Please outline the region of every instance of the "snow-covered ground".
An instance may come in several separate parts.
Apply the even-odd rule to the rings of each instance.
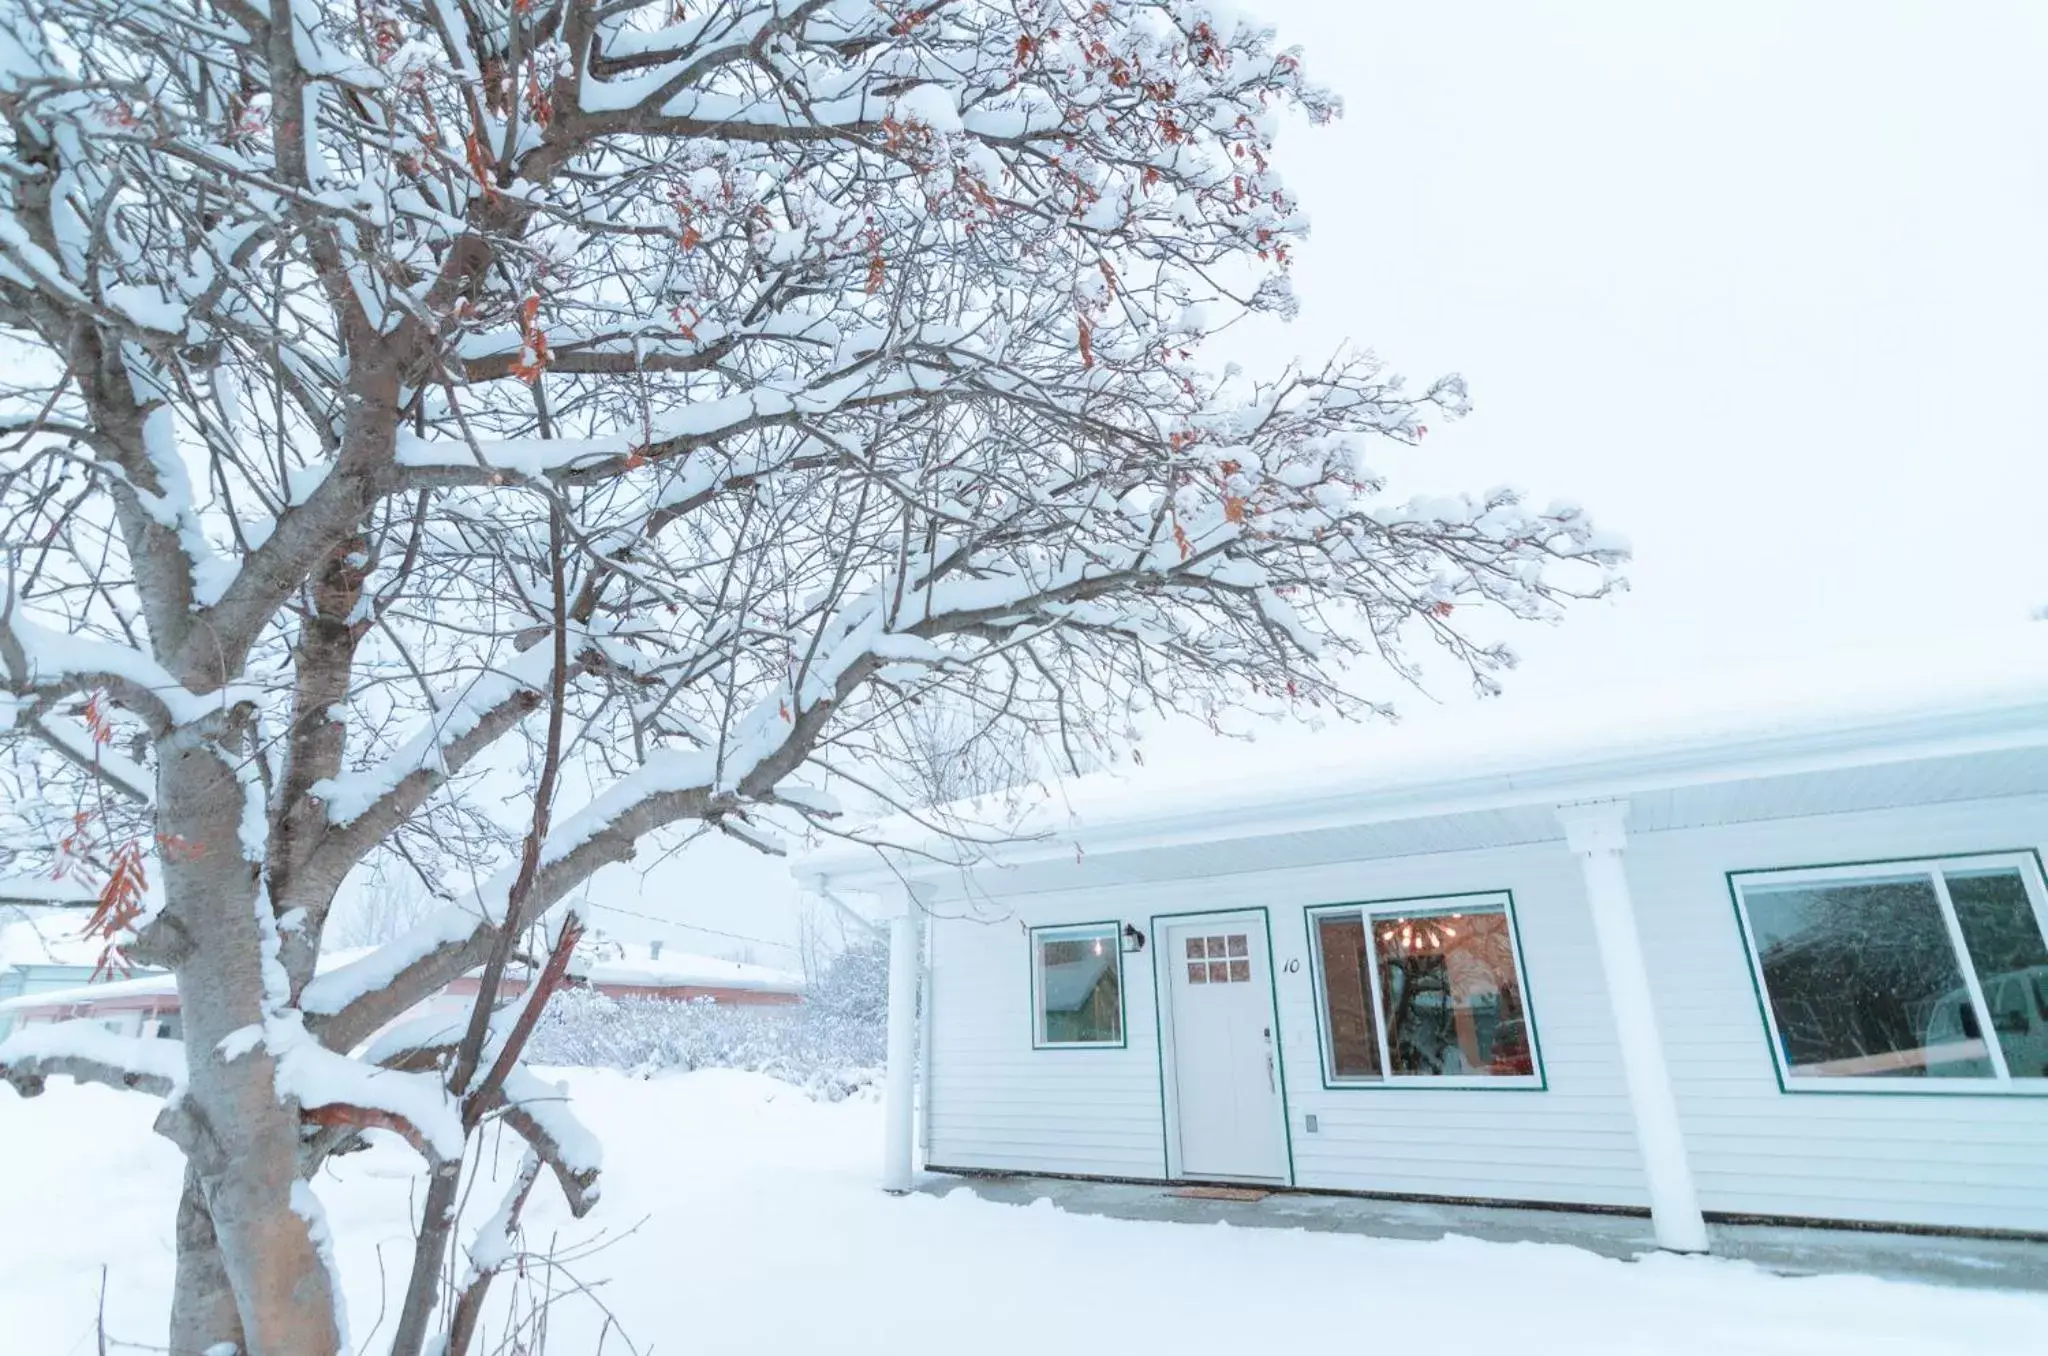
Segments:
[[[642,1082],[608,1072],[568,1074],[580,1111],[607,1142],[606,1203],[585,1222],[569,1222],[546,1182],[537,1194],[528,1242],[610,1236],[612,1245],[575,1263],[640,1352],[1037,1356],[1072,1350],[1195,1353],[1382,1351],[1761,1354],[2019,1352],[2048,1328],[2048,1297],[1959,1290],[1850,1277],[1785,1280],[1740,1263],[1661,1257],[1630,1265],[1559,1246],[1380,1240],[1344,1235],[1121,1221],[988,1203],[970,1196],[886,1198],[873,1187],[881,1108],[872,1102],[819,1103],[763,1076],[709,1071]],[[171,1209],[179,1176],[175,1151],[149,1132],[149,1098],[63,1084],[28,1102],[0,1089],[0,1341],[8,1356],[71,1356],[92,1351],[103,1265],[110,1337],[160,1349],[172,1264]],[[407,1150],[393,1143],[347,1158],[319,1182],[348,1280],[355,1348],[375,1352],[391,1333],[383,1296],[399,1293],[414,1178]],[[554,1313],[551,1352],[588,1356],[604,1320],[595,1302],[572,1296]],[[615,1331],[601,1349],[627,1351]]]

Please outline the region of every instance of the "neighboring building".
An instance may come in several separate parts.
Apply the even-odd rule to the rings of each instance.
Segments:
[[[27,962],[16,964],[0,964],[0,999],[79,987],[90,983],[97,972],[96,965],[38,962]]]
[[[925,1085],[916,1126],[929,1168],[1262,1185],[1394,1196],[1649,1210],[1665,1247],[1704,1249],[1703,1214],[2048,1235],[2048,905],[2040,855],[2048,839],[2048,626],[2018,636],[1776,675],[1716,678],[1696,695],[1662,691],[1556,712],[1496,703],[1446,726],[1322,735],[1321,757],[1218,763],[1200,779],[1152,771],[1074,787],[1044,839],[1018,842],[972,870],[840,847],[799,864],[800,876],[837,897],[920,898],[894,925],[899,984],[892,992],[892,1186],[909,1184],[911,1024],[922,976]]]
[[[100,972],[102,945],[98,939],[81,936],[80,928],[88,915],[83,908],[58,908],[6,902],[25,898],[18,882],[0,881],[0,1038],[5,1036],[13,1023],[6,1010],[4,1000],[76,989],[89,985]],[[109,978],[149,977],[161,973],[147,969]]]
[[[661,942],[625,943],[600,939],[586,944],[571,963],[570,977],[612,997],[642,997],[673,1001],[707,1001],[738,1006],[795,1004],[801,1001],[806,981],[800,974],[754,964],[674,951]]]
[[[802,975],[724,959],[667,950],[662,942],[625,943],[596,938],[580,944],[569,965],[568,985],[588,987],[613,998],[645,998],[676,1002],[703,1001],[728,1006],[777,1006],[801,1003],[805,982]],[[474,973],[452,982],[443,993],[450,999],[466,999],[477,992],[478,976]],[[524,979],[508,975],[501,988],[508,997],[524,992]]]
[[[713,1002],[723,1005],[784,1005],[801,1002],[804,980],[798,975],[722,959],[666,951],[661,943],[635,944],[600,942],[586,945],[571,962],[570,983],[588,986],[610,996]],[[179,1008],[174,978],[166,972],[145,972],[134,977],[91,983],[92,967],[68,968],[73,977],[66,987],[29,988],[0,1003],[0,1037],[16,1026],[85,1018],[94,1020],[119,1034],[177,1037]],[[478,991],[475,974],[457,979],[420,1010],[467,1009],[467,1001]],[[369,954],[369,947],[323,955],[321,969],[326,972]],[[523,978],[508,976],[500,992],[508,998],[524,991]]]
[[[92,1020],[118,1035],[179,1038],[182,1034],[174,979],[168,973],[156,971],[129,978],[80,983],[68,988],[32,992],[0,1002],[0,1037],[17,1027],[77,1019]]]

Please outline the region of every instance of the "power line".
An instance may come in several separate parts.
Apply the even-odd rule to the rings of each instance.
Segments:
[[[614,905],[594,903],[586,900],[587,907],[624,915],[663,926],[672,930],[681,929],[704,933],[733,940],[771,947],[792,952],[799,952],[800,948],[794,944],[770,940],[726,931],[701,925],[656,917]]]

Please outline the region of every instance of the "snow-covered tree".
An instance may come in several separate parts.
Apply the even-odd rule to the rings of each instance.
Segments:
[[[581,1135],[516,1063],[542,985],[457,1031],[383,1028],[455,976],[485,966],[486,999],[549,910],[648,840],[719,830],[773,848],[777,826],[837,832],[831,793],[903,787],[904,713],[929,698],[1083,760],[1125,739],[1133,717],[1162,709],[1371,710],[1353,679],[1436,641],[1487,683],[1509,657],[1466,626],[1490,607],[1531,619],[1608,588],[1622,553],[1570,505],[1535,512],[1504,492],[1387,504],[1366,450],[1412,444],[1465,401],[1455,378],[1411,396],[1363,356],[1245,377],[1205,362],[1206,338],[1249,311],[1283,311],[1303,220],[1268,159],[1279,118],[1334,109],[1265,31],[1197,0],[18,0],[0,9],[0,349],[0,675],[9,871],[58,869],[99,887],[98,928],[134,956],[176,971],[186,1036],[178,1057],[61,1031],[0,1048],[6,1078],[28,1092],[56,1072],[168,1093],[160,1126],[187,1154],[172,1349],[334,1356],[345,1338],[311,1174],[367,1126],[405,1133],[431,1162],[418,1264],[392,1349],[410,1356],[442,1330],[461,1351],[472,1293],[438,1307],[466,1138],[488,1117],[527,1137],[581,1210],[595,1197]],[[370,866],[414,869],[444,907],[368,959],[322,973],[318,961],[336,891]]]

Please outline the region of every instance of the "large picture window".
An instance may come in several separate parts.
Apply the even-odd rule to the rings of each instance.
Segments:
[[[1814,1089],[2048,1092],[2048,915],[2038,861],[2029,854],[1734,874],[1731,882],[1784,1086]]]
[[[1119,1046],[1124,1043],[1120,924],[1112,922],[1037,929],[1031,932],[1034,1043],[1041,1048]]]
[[[1507,894],[1333,906],[1309,911],[1326,1079],[1334,1085],[1540,1086],[1540,1072]]]

